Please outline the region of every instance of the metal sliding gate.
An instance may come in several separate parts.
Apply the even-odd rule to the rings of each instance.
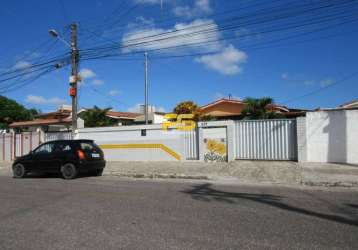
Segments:
[[[292,119],[281,119],[279,120],[258,120],[236,121],[235,124],[235,159],[241,159],[266,160],[297,160],[297,135],[296,120]]]
[[[46,132],[45,135],[45,140],[46,142],[56,140],[63,140],[72,139],[72,133],[70,132],[64,131],[66,132]]]
[[[191,131],[185,131],[181,133],[183,133],[184,145],[184,156],[186,160],[198,160],[199,156],[198,151],[199,151],[198,146],[198,133],[196,129]]]

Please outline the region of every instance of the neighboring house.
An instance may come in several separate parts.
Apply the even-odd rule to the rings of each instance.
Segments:
[[[148,123],[151,124],[159,124],[163,123],[164,118],[165,114],[164,112],[149,112],[148,115]],[[144,124],[145,122],[145,116],[144,114],[140,114],[135,120],[135,123],[138,124]]]
[[[27,129],[28,131],[39,132],[47,132],[66,131],[70,131],[72,122],[71,107],[65,106],[65,105],[60,107],[57,111],[36,115],[34,120],[28,121],[21,121],[12,123],[8,126],[12,129]],[[84,121],[78,117],[78,127],[80,128],[84,126]]]
[[[151,124],[159,124],[163,123],[165,113],[156,111],[156,110],[155,106],[149,105],[148,106],[148,123]],[[134,122],[136,124],[145,124],[145,105],[141,104],[140,106],[139,104],[139,116],[137,116]]]
[[[200,110],[203,115],[212,117],[218,120],[231,119],[236,120],[242,118],[241,114],[246,105],[243,101],[234,99],[230,99],[222,98],[206,105],[200,107]],[[268,109],[275,112],[283,114],[286,118],[292,118],[300,116],[304,116],[306,111],[298,109],[292,109],[284,106],[278,105],[268,105]]]
[[[60,107],[57,111],[36,115],[34,120],[29,121],[25,121],[15,122],[9,125],[11,129],[24,129],[35,132],[35,131],[48,132],[71,131],[72,122],[71,107],[65,105]],[[117,121],[117,126],[128,125],[140,124],[145,123],[144,114],[139,113],[127,112],[123,112],[111,110],[107,112],[107,117],[111,118]],[[162,123],[164,115],[164,113],[158,112],[150,112],[148,115],[149,124],[153,124]],[[82,118],[78,118],[78,128],[84,128],[84,122]],[[79,114],[86,111],[86,109],[82,109],[77,113]]]
[[[341,105],[337,108],[345,109],[349,109],[358,108],[358,100],[354,100],[352,101],[351,101],[347,103]]]
[[[107,112],[107,117],[117,120],[118,124],[118,126],[125,125],[130,125],[134,123],[137,117],[141,116],[143,114],[128,112],[110,111]]]

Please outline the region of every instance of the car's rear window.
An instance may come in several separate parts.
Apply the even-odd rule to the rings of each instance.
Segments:
[[[98,146],[95,143],[91,142],[81,142],[80,145],[81,149],[85,151],[86,152],[91,152],[96,151],[98,150]]]

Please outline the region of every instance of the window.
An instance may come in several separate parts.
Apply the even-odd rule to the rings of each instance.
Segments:
[[[34,152],[36,154],[48,154],[52,153],[54,147],[54,143],[47,143],[45,144],[44,144],[37,148]]]
[[[100,147],[95,143],[93,142],[88,141],[90,142],[80,142],[80,146],[83,151],[87,154],[96,153],[94,152],[100,153],[101,151]]]
[[[72,150],[71,145],[67,144],[69,143],[63,142],[60,142],[56,143],[56,145],[54,151],[57,152],[68,152]]]
[[[80,145],[82,150],[86,152],[90,152],[88,153],[95,151],[96,151],[96,147],[95,144],[88,142],[81,142]]]

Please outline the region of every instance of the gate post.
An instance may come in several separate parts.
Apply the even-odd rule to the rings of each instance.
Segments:
[[[297,123],[295,124],[297,124],[296,129],[297,127],[297,157],[298,162],[306,162],[307,160],[307,136],[306,118],[304,117],[297,117],[296,119]]]
[[[234,121],[229,121],[227,125],[227,158],[228,162],[236,160],[235,159],[235,137],[235,125]]]

